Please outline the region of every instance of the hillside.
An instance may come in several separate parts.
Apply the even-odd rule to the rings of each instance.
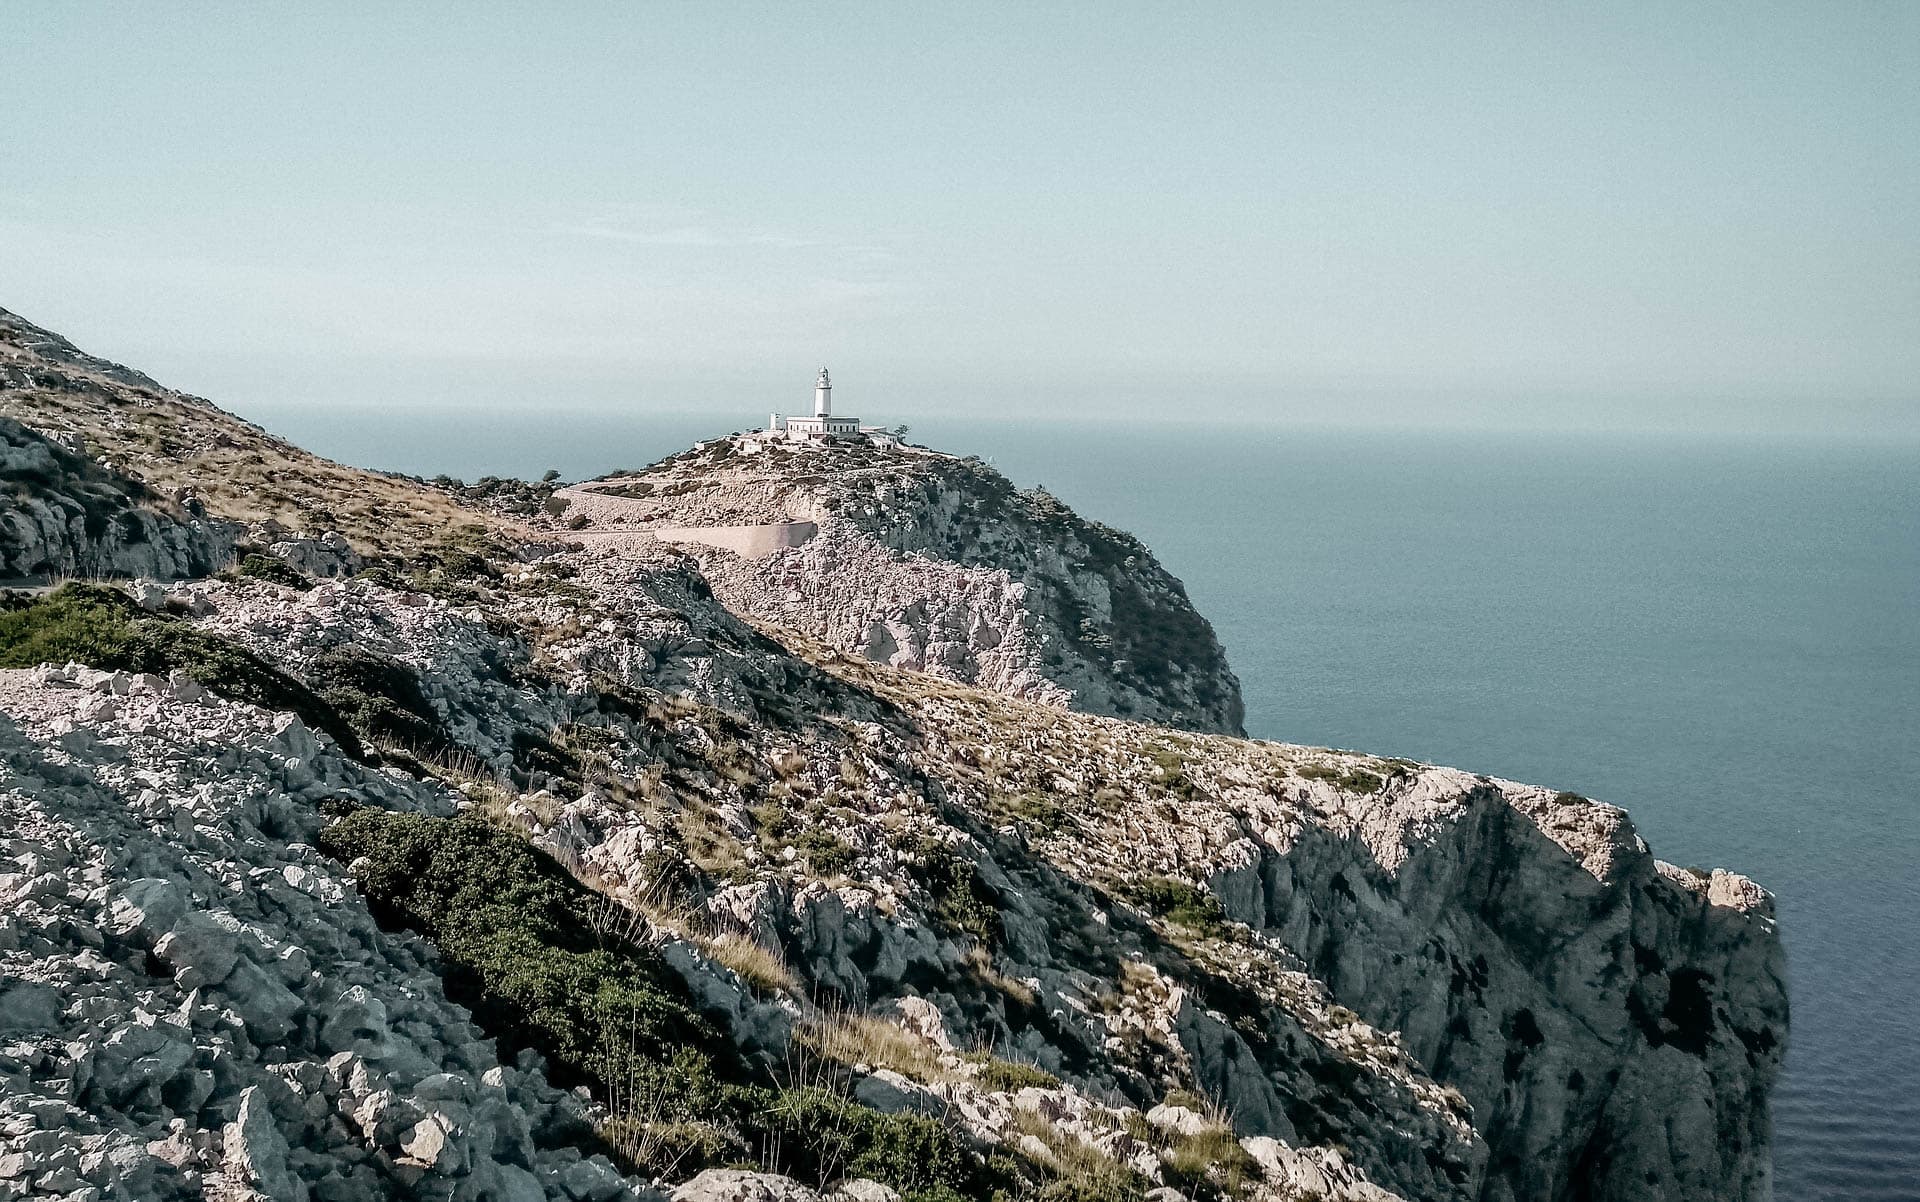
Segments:
[[[727,460],[716,445],[596,488],[652,508],[575,521],[593,488],[450,490],[332,465],[41,333],[13,336],[0,399],[22,446],[56,439],[46,471],[13,475],[1,522],[52,492],[157,523],[228,530],[243,557],[230,570],[184,561],[165,583],[110,582],[7,597],[0,627],[0,1195],[159,1199],[1036,1199],[1758,1199],[1770,1195],[1768,1095],[1784,1052],[1788,1017],[1770,897],[1740,875],[1661,864],[1614,806],[1466,771],[1082,713],[1089,698],[923,670],[750,602],[760,563],[665,532],[806,521],[817,529],[795,552],[861,538],[962,571],[1007,572],[1018,542],[1033,590],[1122,579],[1125,539],[1028,497],[976,507],[997,486],[962,460],[866,463],[867,481],[818,482]],[[1135,691],[1169,710],[1232,676],[1204,655]],[[128,527],[121,518],[61,526],[76,560],[114,567]],[[1180,626],[1178,583],[1149,568],[1137,594]],[[216,474],[256,454],[290,470],[243,484]],[[833,586],[836,559],[794,565],[801,595]],[[1137,643],[1082,660],[1117,682]],[[1009,624],[1054,634],[1048,604]]]
[[[516,531],[512,523],[458,506],[444,491],[400,477],[345,467],[294,446],[200,398],[163,387],[141,373],[83,353],[64,339],[0,308],[0,417],[12,419],[85,457],[140,490],[148,507],[179,507],[269,539],[283,530],[315,539],[336,531],[367,559],[390,558],[412,562],[483,544],[494,531],[510,538]]]

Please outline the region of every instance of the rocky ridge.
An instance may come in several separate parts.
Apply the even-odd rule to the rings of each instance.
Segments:
[[[810,1199],[1121,1198],[1759,1198],[1769,1196],[1767,1102],[1788,1022],[1769,897],[1745,878],[1660,864],[1620,810],[1583,798],[1427,765],[1117,721],[897,667],[833,635],[743,623],[717,567],[644,537],[561,541],[478,511],[459,511],[482,534],[409,560],[370,544],[362,579],[323,581],[301,555],[327,527],[279,529],[276,572],[11,602],[0,616],[0,657],[54,648],[58,663],[0,673],[0,896],[0,1197],[290,1197]],[[685,525],[766,514],[730,481],[678,512]],[[306,464],[286,510],[332,513],[332,466]],[[64,664],[131,654],[192,655],[169,677]],[[673,1054],[635,1052],[658,1015],[687,1014]],[[551,1022],[573,980],[614,1008]],[[424,888],[492,907],[478,937]],[[383,477],[425,525],[438,500]],[[231,699],[293,697],[300,720]]]
[[[65,339],[0,308],[0,415],[86,458],[131,489],[209,521],[261,528],[270,540],[288,532],[315,544],[332,534],[351,541],[355,553],[369,560],[430,566],[450,554],[506,546],[494,539],[524,541],[529,533],[509,517],[462,507],[443,490],[403,477],[345,467],[301,449],[199,397],[166,388],[137,371],[79,351]]]

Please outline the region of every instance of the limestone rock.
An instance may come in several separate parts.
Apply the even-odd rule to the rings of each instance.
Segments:
[[[0,1196],[637,1201],[663,1185],[624,1178],[581,1134],[608,1115],[582,1096],[554,1089],[529,1049],[511,1062],[449,995],[438,951],[405,930],[383,928],[361,898],[371,859],[342,865],[315,844],[338,805],[443,816],[478,809],[508,824],[600,896],[579,933],[588,941],[633,940],[675,990],[760,1068],[825,1081],[870,1108],[944,1124],[961,1141],[1014,1159],[1039,1185],[1051,1164],[1104,1164],[1131,1190],[1170,1202],[1227,1185],[1227,1168],[1260,1199],[1765,1199],[1770,1188],[1768,1097],[1788,1038],[1784,978],[1771,898],[1756,883],[1660,863],[1617,808],[1569,794],[1401,760],[1205,733],[1238,728],[1237,688],[1204,624],[1139,545],[973,466],[917,452],[736,464],[743,445],[722,439],[594,494],[589,529],[538,536],[484,508],[491,496],[539,522],[534,489],[435,490],[419,483],[352,474],[0,314],[0,390],[39,432],[9,441],[5,546],[84,547],[103,571],[139,566],[128,547],[155,533],[192,580],[135,586],[135,599],[317,687],[346,658],[368,673],[332,692],[359,722],[403,707],[435,745],[418,764],[357,759],[291,714],[273,714],[210,691],[183,672],[164,677],[54,664],[0,674]],[[432,592],[346,578],[304,589],[209,577],[189,554],[196,488],[135,488],[139,465],[241,506],[254,456],[300,463],[284,486],[398,558],[470,519],[487,529],[491,562],[456,579],[442,545],[422,579]],[[815,536],[749,558],[699,551],[697,560],[647,534],[648,527],[794,519]],[[725,1169],[677,1185],[676,1197],[816,1199],[830,1185]],[[263,528],[256,533],[323,577],[352,559],[325,535]],[[845,1183],[841,1196],[886,1197],[887,1185]]]
[[[225,1130],[226,1155],[232,1172],[273,1202],[303,1202],[310,1197],[308,1187],[290,1172],[288,1166],[289,1146],[275,1123],[260,1086],[251,1086],[241,1093],[237,1117]]]
[[[673,1202],[820,1202],[820,1193],[783,1175],[724,1169],[709,1169],[675,1190],[671,1195]]]

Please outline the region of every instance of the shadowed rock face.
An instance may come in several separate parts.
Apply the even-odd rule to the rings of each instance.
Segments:
[[[0,583],[64,576],[136,576],[168,580],[209,573],[225,562],[233,549],[234,529],[230,524],[210,520],[179,505],[166,503],[138,482],[101,468],[75,449],[53,441],[11,419],[0,417]]]
[[[1082,518],[1043,490],[1020,491],[986,464],[912,448],[762,445],[736,437],[703,444],[640,473],[593,482],[562,493],[575,535],[589,542],[670,525],[681,542],[687,527],[730,527],[796,521],[817,524],[817,532],[797,545],[738,556],[690,544],[717,591],[734,609],[766,625],[799,630],[869,659],[1078,710],[1213,732],[1241,733],[1244,712],[1238,682],[1209,623],[1194,610],[1182,586],[1133,536]]]

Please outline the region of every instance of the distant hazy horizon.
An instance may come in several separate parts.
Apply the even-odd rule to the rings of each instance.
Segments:
[[[94,350],[236,407],[395,405],[734,413],[803,405],[813,370],[830,363],[848,409],[892,422],[934,415],[1152,419],[1169,414],[1281,424],[1920,435],[1920,5],[1755,3],[1684,6],[1008,6],[944,13],[887,6],[333,5],[310,9],[10,5],[2,9],[0,303]]]

